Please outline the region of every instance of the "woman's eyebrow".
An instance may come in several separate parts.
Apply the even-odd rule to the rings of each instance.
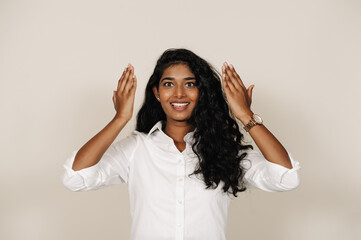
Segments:
[[[166,77],[162,79],[161,79],[160,83],[161,82],[165,80],[173,80],[176,78],[170,77]],[[188,77],[184,78],[184,80],[196,80],[196,78],[194,77]]]

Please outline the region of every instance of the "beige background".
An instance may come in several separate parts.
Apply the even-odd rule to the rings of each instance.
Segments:
[[[268,193],[255,190],[240,194],[231,204],[228,221],[227,236],[229,240],[247,239],[252,240],[318,240],[361,239],[360,135],[361,71],[361,2],[356,0],[323,1],[319,0],[287,1],[276,0],[272,1],[114,1],[49,1],[1,0],[0,5],[0,140],[1,152],[0,185],[1,189],[0,208],[0,240],[23,240],[127,239],[130,231],[130,218],[127,185],[118,185],[92,192],[74,193],[64,188],[60,181],[63,163],[73,150],[79,148],[110,121],[114,113],[111,98],[121,71],[129,61],[134,64],[139,81],[135,102],[137,111],[143,99],[145,85],[160,54],[169,47],[185,47],[194,51],[218,68],[226,60],[234,65],[247,85],[255,84],[253,110],[263,116],[267,126],[301,164],[302,183],[298,189],[283,193]],[[134,116],[119,137],[124,137],[135,128]]]

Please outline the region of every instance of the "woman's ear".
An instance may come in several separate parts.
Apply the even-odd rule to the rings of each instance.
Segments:
[[[156,86],[153,87],[153,92],[155,96],[155,98],[159,101],[160,101],[159,94],[158,90]]]

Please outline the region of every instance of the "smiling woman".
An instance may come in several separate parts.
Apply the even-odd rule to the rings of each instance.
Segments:
[[[164,72],[162,76],[158,86],[153,86],[153,91],[156,97],[161,104],[166,116],[166,122],[168,123],[168,127],[176,123],[173,122],[178,122],[178,126],[182,126],[179,124],[183,124],[183,127],[190,128],[192,127],[190,121],[191,116],[193,111],[197,104],[199,93],[195,76],[194,75],[186,64],[177,64],[167,68]],[[166,133],[171,129],[166,129],[165,134]]]
[[[138,113],[136,130],[129,136],[115,143],[113,141],[132,116],[137,79],[134,74],[134,67],[130,65],[124,70],[113,97],[116,114],[110,123],[67,160],[64,166],[66,170],[63,176],[63,184],[72,191],[85,191],[98,189],[112,184],[127,183],[129,188],[132,223],[130,239],[195,239],[224,240],[230,200],[248,187],[254,187],[267,191],[285,191],[295,189],[299,184],[299,163],[291,158],[285,149],[263,124],[262,119],[251,111],[253,85],[246,88],[232,65],[224,64],[222,68],[222,77],[203,59],[187,49],[169,49],[162,54],[146,86],[144,103]],[[253,150],[252,146],[242,144],[243,137],[235,118],[241,121],[261,151],[261,153]]]

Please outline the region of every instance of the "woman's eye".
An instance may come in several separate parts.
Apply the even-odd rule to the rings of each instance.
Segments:
[[[196,86],[196,83],[194,82],[190,82],[186,83],[186,85],[187,86],[191,87]]]
[[[168,87],[173,85],[173,83],[171,82],[166,82],[162,85]]]

